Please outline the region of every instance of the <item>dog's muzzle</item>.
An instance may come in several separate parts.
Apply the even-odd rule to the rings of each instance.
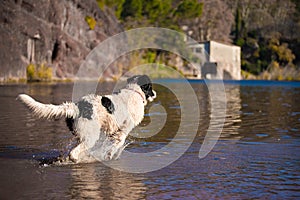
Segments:
[[[152,102],[157,96],[156,97],[156,92],[153,90],[152,89],[153,96],[149,96],[147,100],[150,102]]]

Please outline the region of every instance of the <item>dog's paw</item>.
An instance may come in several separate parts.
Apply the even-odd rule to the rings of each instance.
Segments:
[[[77,163],[77,162],[79,159],[79,154],[81,153],[80,149],[81,149],[78,145],[77,147],[73,149],[70,153],[69,158],[72,162]]]

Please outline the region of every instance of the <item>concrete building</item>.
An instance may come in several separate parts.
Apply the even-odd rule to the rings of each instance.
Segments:
[[[209,41],[203,43],[189,44],[189,47],[192,49],[193,53],[199,60],[193,64],[197,70],[194,70],[194,76],[198,78],[207,79],[214,79],[237,80],[241,80],[241,47],[233,45],[229,45],[213,41]]]

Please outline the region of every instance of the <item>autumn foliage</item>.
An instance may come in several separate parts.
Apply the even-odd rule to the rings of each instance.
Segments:
[[[149,26],[164,27],[174,29],[179,31],[183,31],[196,40],[200,42],[211,40],[234,44],[242,47],[242,70],[260,77],[271,71],[278,69],[278,73],[292,69],[293,73],[298,71],[300,60],[300,4],[298,0],[287,0],[283,1],[275,0],[163,0],[149,0],[145,1],[141,0],[97,0],[102,9],[112,9],[115,13],[126,29]],[[184,31],[182,27],[188,27]],[[274,65],[279,66],[274,69]]]

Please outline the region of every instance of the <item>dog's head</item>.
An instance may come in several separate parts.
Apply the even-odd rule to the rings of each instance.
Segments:
[[[150,79],[147,75],[137,75],[127,79],[127,83],[130,84],[138,84],[143,92],[144,92],[146,99],[151,102],[152,101],[156,98],[156,93],[152,88],[152,83]]]

